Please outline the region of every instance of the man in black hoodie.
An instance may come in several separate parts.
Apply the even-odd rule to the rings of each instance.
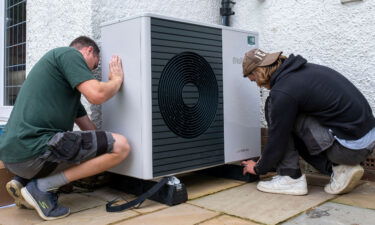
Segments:
[[[272,180],[259,182],[257,186],[258,190],[266,192],[296,195],[303,195],[307,194],[306,178],[301,172],[299,165],[299,156],[322,173],[331,176],[331,181],[324,187],[326,192],[332,194],[342,194],[351,191],[362,177],[364,170],[359,164],[371,154],[375,147],[375,119],[368,102],[358,89],[342,75],[336,71],[324,66],[308,63],[303,57],[291,55],[287,58],[280,52],[269,54],[257,49],[246,52],[243,63],[243,75],[258,84],[257,85],[271,90],[265,106],[265,112],[268,125],[268,141],[258,163],[251,160],[243,161],[244,173],[248,173],[261,175],[276,169],[277,175]]]

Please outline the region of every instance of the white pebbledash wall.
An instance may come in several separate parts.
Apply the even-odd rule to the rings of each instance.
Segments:
[[[290,54],[300,54],[310,62],[328,66],[338,71],[348,78],[357,86],[367,99],[375,113],[375,1],[367,0],[343,4],[338,0],[253,0],[249,1],[243,0],[238,0],[233,9],[236,13],[231,23],[235,27],[260,31],[260,47],[266,51],[283,51],[286,56]],[[263,103],[268,91],[262,91]]]
[[[292,53],[304,56],[308,61],[329,66],[339,71],[352,81],[363,93],[375,112],[375,2],[370,0],[341,4],[340,0],[235,0],[236,4],[232,7],[236,14],[231,17],[231,25],[237,28],[258,31],[260,35],[260,47],[266,51],[283,51],[286,56]],[[95,0],[62,0],[58,1],[28,0],[27,5],[27,72],[46,51],[55,47],[68,45],[71,40],[80,35],[87,35],[100,42],[100,24],[109,21],[142,13],[149,12],[201,22],[219,24],[221,20],[219,13],[221,0]],[[100,106],[90,106],[84,98],[84,104],[93,120],[100,126]],[[261,91],[263,101],[268,94],[266,90]],[[263,126],[265,126],[264,119],[262,119]]]
[[[117,0],[62,0],[56,1],[34,0],[27,0],[27,73],[31,68],[46,51],[56,47],[67,46],[76,37],[82,35],[86,35],[91,37],[100,43],[100,23],[148,12],[196,21],[219,24],[220,20],[219,10],[220,6],[220,1],[216,0]],[[82,98],[83,104],[94,122],[100,127],[101,121],[100,106],[90,105],[86,99]],[[127,62],[123,62],[125,67]],[[100,78],[100,73],[96,75]]]

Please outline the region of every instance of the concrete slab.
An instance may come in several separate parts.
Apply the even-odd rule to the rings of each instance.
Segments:
[[[276,194],[264,193],[256,190],[256,184],[253,183],[244,185],[211,195],[190,201],[188,203],[209,209],[244,218],[254,221],[267,224],[276,224],[330,199],[336,197],[332,195],[326,194],[321,187],[311,186],[309,188],[309,194],[305,196],[295,196]]]
[[[149,213],[152,212],[165,208],[169,207],[168,205],[162,204],[148,199],[144,201],[140,207],[141,208],[133,208],[131,209],[141,214]],[[119,200],[121,201],[117,201],[114,205],[120,205],[125,203],[131,200],[123,201],[125,200]]]
[[[105,211],[105,206],[101,206],[94,208],[90,209],[80,212],[72,214],[65,218],[57,220],[50,221],[46,221],[38,224],[43,225],[76,225],[80,224],[85,225],[101,225],[114,223],[132,217],[139,215],[138,213],[131,210],[126,211],[118,213],[109,213]]]
[[[77,212],[96,207],[101,205],[105,205],[106,202],[92,197],[81,194],[73,193],[69,194],[64,194],[60,195],[59,200],[59,204],[70,208],[71,212],[72,213],[73,213]]]
[[[214,193],[230,188],[234,187],[239,186],[245,183],[246,182],[234,180],[214,177],[198,174],[191,174],[193,175],[184,176],[180,178],[181,180],[185,185],[187,189],[188,194],[188,198],[189,200],[194,199]]]
[[[158,225],[176,225],[174,224],[183,225],[192,225],[209,219],[219,215],[219,213],[200,208],[199,207],[187,204],[181,204],[176,206],[170,207],[156,212],[135,217],[116,224],[117,225],[127,225],[142,224],[149,225],[147,224]]]
[[[150,200],[146,200],[141,206],[141,207],[137,209],[132,209],[135,211],[142,214],[153,212],[159,210],[166,208],[167,208],[170,206],[163,204]]]
[[[305,225],[328,224],[337,224],[360,225],[366,225],[375,224],[375,210],[365,209],[339,204],[329,202],[310,210],[303,214],[282,224],[285,225]]]
[[[31,225],[43,222],[44,220],[41,219],[38,215],[35,210],[19,209],[18,207],[14,206],[12,207],[0,209],[0,224],[5,225],[23,225],[28,224],[26,225]]]
[[[355,189],[349,193],[341,196],[333,200],[333,202],[345,204],[353,206],[361,207],[362,208],[375,209],[375,182],[365,182],[365,183],[359,186]]]
[[[105,187],[96,190],[92,192],[83,193],[81,194],[87,196],[91,197],[107,202],[111,201],[118,198],[121,199],[132,200],[136,197],[134,195],[128,194],[124,192],[119,191],[109,187]]]
[[[219,225],[217,224],[224,225],[257,225],[259,224],[251,221],[245,220],[235,217],[227,215],[221,215],[223,216],[216,217],[214,218],[199,224],[200,225]]]
[[[40,218],[35,210],[20,209],[15,206],[8,208],[0,209],[0,224],[9,225],[13,225],[36,224],[45,221]],[[81,211],[99,206],[105,204],[105,202],[91,197],[85,196],[81,194],[74,193],[72,194],[64,194],[60,195],[59,200],[60,204],[70,208],[72,213]]]
[[[146,199],[139,208],[134,208],[130,209],[141,214],[149,213],[152,212],[165,208],[169,207],[168,205],[162,204],[155,201],[150,200]],[[135,196],[132,195],[128,195],[129,198],[124,198],[127,200],[121,200],[117,201],[114,205],[120,205],[135,199]]]
[[[104,187],[93,192],[85,193],[83,193],[83,195],[98,199],[107,202],[111,201],[115,199],[119,199],[119,200],[116,204],[116,205],[123,204],[127,201],[131,201],[137,197],[134,195],[119,191],[112,188],[106,187]],[[153,212],[168,207],[168,205],[163,204],[150,200],[146,200],[141,206],[141,207],[137,209],[132,209],[135,211],[142,214],[147,213]]]

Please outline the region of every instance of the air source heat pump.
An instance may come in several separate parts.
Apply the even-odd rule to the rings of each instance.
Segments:
[[[258,46],[258,33],[214,25],[204,24],[150,14],[144,15],[104,24],[101,29],[102,64],[104,80],[107,80],[108,66],[111,55],[116,54],[122,58],[125,74],[124,85],[118,94],[102,106],[103,121],[103,129],[126,135],[133,150],[125,162],[110,171],[117,173],[143,179],[149,179],[201,169],[259,156],[260,150],[259,89],[242,76],[242,58],[245,52]]]

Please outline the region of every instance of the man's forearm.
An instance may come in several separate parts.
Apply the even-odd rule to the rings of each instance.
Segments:
[[[89,130],[96,130],[96,126],[95,125],[87,115],[80,117],[75,119],[75,122],[82,131]]]
[[[106,101],[115,95],[119,90],[122,84],[122,80],[120,79],[113,79],[106,82],[100,82],[99,92],[101,92],[103,97],[102,96],[103,100],[101,101],[105,102]]]
[[[122,79],[120,78],[113,78],[106,82],[101,82],[97,80],[89,80],[82,83],[77,86],[77,88],[86,98],[90,103],[95,104],[101,104],[109,99],[115,95],[119,90],[122,84]]]

